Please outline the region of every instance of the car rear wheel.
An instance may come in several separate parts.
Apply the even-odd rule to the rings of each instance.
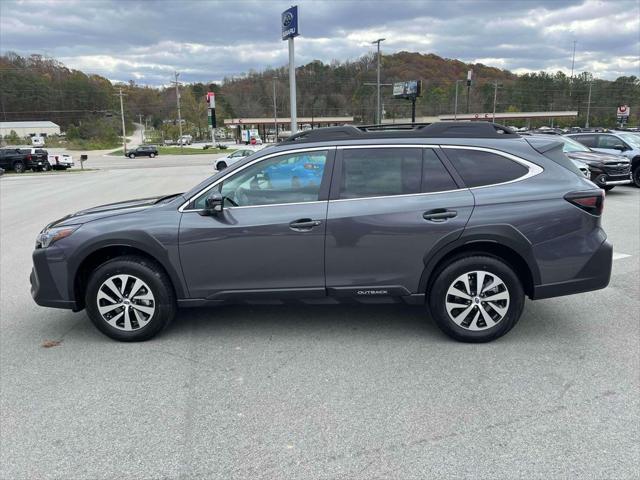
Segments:
[[[24,163],[21,161],[17,161],[13,164],[13,168],[16,173],[24,173],[26,169]]]
[[[222,162],[218,162],[216,166],[216,169],[219,171],[224,169],[228,167],[227,166],[226,162],[220,161]]]
[[[443,332],[458,341],[478,343],[491,341],[505,334],[514,327],[521,315],[524,304],[524,293],[521,283],[512,268],[502,261],[494,257],[484,256],[468,256],[454,260],[443,268],[436,277],[429,295],[429,309],[436,323]]]
[[[125,256],[110,260],[97,268],[90,277],[86,292],[85,301],[88,315],[96,327],[110,338],[121,341],[145,341],[156,335],[173,320],[176,310],[175,297],[171,283],[164,271],[155,263],[142,257],[132,256]]]
[[[127,156],[129,156],[129,158],[133,159],[137,156],[133,153],[131,153]]]
[[[150,153],[150,158],[154,158],[156,156],[155,153]]]

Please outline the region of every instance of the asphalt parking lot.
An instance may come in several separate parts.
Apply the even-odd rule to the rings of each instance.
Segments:
[[[84,207],[131,198],[183,191],[212,173],[211,155],[137,160],[97,158],[92,166],[102,170],[66,175],[0,178],[0,407],[0,477],[4,479],[199,478],[364,478],[639,478],[640,470],[640,188],[617,187],[607,195],[603,223],[616,252],[612,280],[607,290],[527,303],[521,321],[508,335],[488,345],[455,344],[441,333],[420,308],[403,305],[351,306],[233,306],[181,311],[175,323],[157,339],[141,344],[118,344],[99,333],[82,313],[35,306],[28,289],[34,237],[46,223]],[[57,347],[43,348],[43,341],[61,341]]]

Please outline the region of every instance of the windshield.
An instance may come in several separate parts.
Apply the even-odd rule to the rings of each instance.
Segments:
[[[619,133],[618,136],[635,149],[640,149],[640,135],[631,133]]]
[[[589,152],[590,149],[577,141],[567,137],[558,137],[564,143],[563,148],[563,153],[574,152]]]

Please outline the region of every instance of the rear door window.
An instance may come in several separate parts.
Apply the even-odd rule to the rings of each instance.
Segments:
[[[340,184],[339,198],[344,199],[383,196],[389,196],[419,193],[421,188],[422,160],[422,148],[358,148],[356,149],[344,149],[342,159],[342,173]]]
[[[569,137],[575,140],[588,147],[592,148],[596,147],[596,136],[594,135],[577,135],[579,136]]]
[[[528,173],[528,168],[514,161],[497,154],[478,150],[468,149],[448,148],[443,150],[465,183],[467,187],[474,187],[504,183],[520,178]]]

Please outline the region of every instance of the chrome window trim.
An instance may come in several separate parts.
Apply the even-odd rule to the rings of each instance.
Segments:
[[[276,156],[306,152],[343,149],[397,148],[430,148],[475,150],[495,154],[516,162],[528,168],[528,173],[510,181],[473,187],[468,187],[436,192],[423,192],[408,194],[378,196],[328,200],[329,203],[336,202],[367,200],[383,198],[389,198],[433,195],[468,190],[468,191],[514,183],[539,175],[545,170],[536,164],[509,153],[488,147],[442,144],[383,144],[363,145],[344,145],[320,147],[303,148],[277,152],[259,158],[248,163],[240,168],[229,173],[203,189],[189,199],[177,210],[182,213],[203,211],[200,209],[186,209],[187,205],[204,193],[208,191],[232,175],[256,163]],[[296,205],[312,203],[323,203],[328,201],[310,201],[308,202],[297,202],[250,206],[230,207],[226,208],[250,208],[289,205]]]
[[[448,193],[465,191],[469,191],[470,189],[465,187],[452,190],[448,190],[435,192],[422,192],[409,194],[405,194],[391,195],[381,196],[359,197],[355,198],[335,199],[329,200],[329,203],[336,202],[367,200],[379,199],[390,198],[415,197],[419,196],[434,195]]]
[[[201,190],[191,197],[178,208],[178,211],[182,213],[193,212],[199,212],[203,209],[186,209],[187,206],[193,201],[222,182],[229,177],[237,173],[254,164],[264,160],[278,156],[307,152],[318,151],[328,151],[335,150],[336,146],[328,146],[324,147],[319,147],[303,148],[276,152],[260,157],[225,175],[211,184],[205,187]],[[291,203],[260,205],[258,207],[281,205],[291,205],[295,203]],[[319,201],[311,201],[309,202],[296,202],[295,204],[315,203]],[[240,208],[257,207],[255,206],[246,206],[242,207],[227,207],[230,208]]]
[[[445,149],[458,149],[482,151],[498,155],[520,164],[528,168],[529,172],[522,176],[506,182],[495,183],[495,184],[482,185],[475,187],[470,187],[470,190],[474,190],[491,187],[509,184],[525,180],[533,177],[542,173],[544,170],[541,166],[521,158],[515,155],[488,147],[463,146],[449,145],[441,145],[440,148]]]

